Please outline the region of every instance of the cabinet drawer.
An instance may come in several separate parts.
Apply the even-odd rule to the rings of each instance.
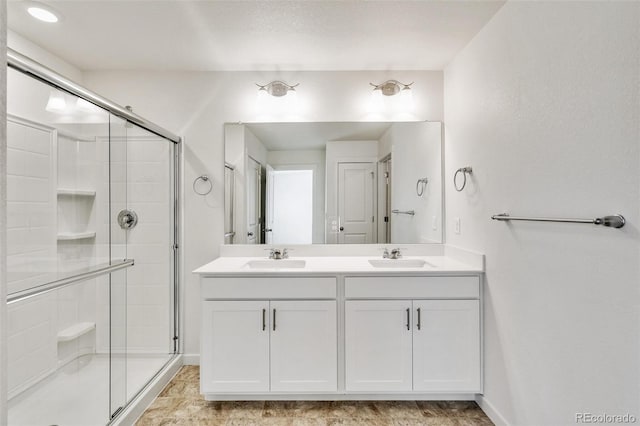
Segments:
[[[470,276],[450,277],[345,277],[345,298],[383,298],[387,299],[410,298],[443,298],[478,299],[480,292],[480,282],[478,276]]]
[[[288,277],[284,278],[270,277],[216,278],[206,278],[202,279],[202,298],[206,300],[225,299],[305,299],[313,298],[322,299],[336,299],[336,278],[330,277]]]

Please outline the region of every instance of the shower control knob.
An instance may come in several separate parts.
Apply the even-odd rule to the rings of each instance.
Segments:
[[[136,213],[132,210],[123,210],[119,212],[117,219],[119,225],[122,229],[127,230],[134,228],[138,222],[138,217]]]

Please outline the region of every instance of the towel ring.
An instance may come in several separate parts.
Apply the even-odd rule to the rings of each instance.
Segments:
[[[467,173],[472,175],[472,167],[468,166],[462,168],[460,168],[455,172],[453,180],[454,186],[456,190],[456,191],[460,192],[465,188],[467,181]],[[458,188],[457,181],[457,177],[459,173],[462,173],[464,178],[461,186],[459,187]]]
[[[210,179],[207,175],[201,175],[194,180],[193,185],[193,189],[196,194],[203,196],[207,195],[212,191],[213,187],[212,181]],[[201,180],[209,184],[209,186],[208,190],[201,192],[196,189],[197,182]]]
[[[418,196],[422,196],[423,195],[426,188],[428,182],[428,178],[424,178],[418,179],[416,185],[416,192]]]

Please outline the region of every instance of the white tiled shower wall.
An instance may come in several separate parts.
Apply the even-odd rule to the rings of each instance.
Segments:
[[[7,167],[7,201],[8,205],[7,232],[7,243],[8,253],[7,257],[9,292],[17,291],[50,279],[55,270],[56,254],[56,212],[54,184],[53,132],[26,122],[7,121],[8,156]]]
[[[55,272],[56,252],[56,229],[53,153],[53,132],[23,122],[9,121],[7,125],[7,187],[8,191],[7,204],[8,219],[7,226],[7,244],[8,288],[9,292],[29,287],[38,282],[47,281]],[[54,320],[55,311],[50,297],[46,299],[33,299],[27,303],[13,305],[8,308],[8,362],[9,380],[8,387],[10,395],[22,386],[47,374],[56,367],[56,350]]]

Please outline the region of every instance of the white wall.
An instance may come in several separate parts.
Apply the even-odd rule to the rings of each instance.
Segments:
[[[81,70],[60,58],[54,55],[20,35],[8,29],[7,30],[7,43],[8,47],[52,69],[75,82],[81,84],[83,79],[83,74]]]
[[[0,173],[0,424],[7,424],[7,337],[6,276],[6,173]],[[0,169],[5,171],[7,166],[6,155],[6,61],[6,1],[0,1]]]
[[[325,222],[324,218],[325,202],[325,151],[315,150],[290,150],[286,151],[269,151],[267,157],[267,163],[277,169],[286,169],[290,166],[307,166],[314,169],[313,218],[312,242],[315,244],[324,243],[325,233]]]
[[[442,104],[443,74],[439,71],[305,72],[159,72],[100,71],[84,73],[84,83],[91,89],[123,105],[132,105],[137,113],[185,137],[184,156],[184,210],[184,278],[182,283],[184,290],[184,351],[188,354],[199,354],[200,296],[198,278],[189,272],[219,256],[219,246],[223,241],[223,183],[224,139],[223,122],[281,121],[345,121],[442,120],[443,116]],[[383,113],[372,113],[370,107],[370,82],[386,81],[389,77],[403,81],[414,81],[414,111],[408,115],[405,111],[387,111]],[[298,90],[298,107],[294,110],[276,112],[257,110],[257,92],[255,82],[264,83],[276,79],[300,84]],[[194,194],[190,186],[197,176],[207,173],[213,178],[214,190],[210,197],[201,197]]]
[[[485,407],[499,413],[508,424],[525,425],[575,424],[576,412],[640,415],[639,217],[640,171],[639,163],[640,71],[640,3],[613,2],[508,2],[445,70],[445,104],[447,243],[486,253],[485,322]],[[589,217],[619,213],[627,216],[628,224],[619,230],[589,225],[490,221],[490,215],[503,212],[531,216]],[[472,165],[473,176],[464,192],[455,192],[451,181],[456,168]],[[453,220],[461,217],[461,235],[453,233]]]

